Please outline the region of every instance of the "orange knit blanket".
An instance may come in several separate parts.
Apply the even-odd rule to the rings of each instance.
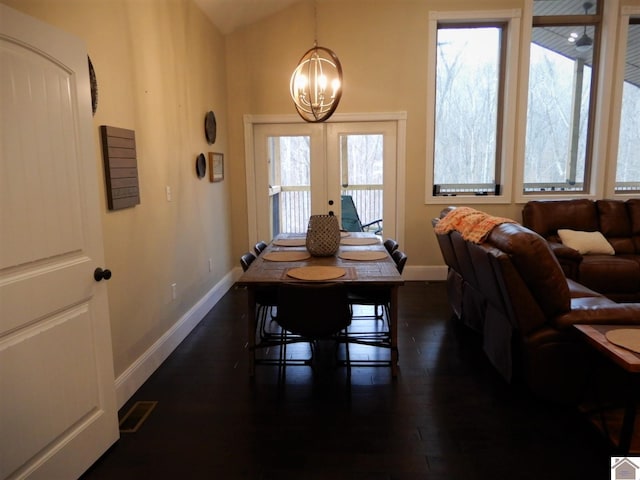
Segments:
[[[503,223],[518,223],[513,220],[508,218],[493,216],[469,207],[457,207],[439,220],[435,227],[435,232],[439,234],[445,234],[454,230],[458,231],[465,240],[475,243],[482,243],[490,233],[494,227]]]

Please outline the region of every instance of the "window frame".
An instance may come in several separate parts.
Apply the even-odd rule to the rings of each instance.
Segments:
[[[571,192],[564,194],[553,192],[535,192],[524,195],[524,168],[526,128],[526,113],[528,105],[528,94],[530,49],[532,34],[533,0],[526,0],[523,16],[521,54],[522,61],[520,78],[521,84],[521,94],[519,100],[518,111],[523,112],[518,119],[518,130],[514,184],[514,203],[525,203],[532,200],[560,199],[565,197],[595,199],[613,197],[613,183],[611,183],[611,172],[616,168],[611,160],[611,137],[618,135],[617,127],[612,124],[616,119],[615,111],[614,91],[621,96],[617,82],[611,80],[611,74],[614,70],[619,53],[617,46],[618,41],[620,8],[618,0],[606,0],[606,8],[598,7],[602,19],[600,27],[601,41],[599,56],[599,71],[597,76],[598,88],[594,126],[592,155],[595,160],[591,164],[591,182],[586,193]],[[622,199],[622,194],[614,196]],[[629,7],[622,6],[623,11]],[[620,99],[617,104],[620,109]],[[617,149],[617,138],[615,144]]]
[[[498,102],[496,110],[496,129],[494,141],[496,145],[502,145],[502,138],[503,132],[499,125],[503,125],[504,90],[505,82],[507,43],[505,39],[508,38],[508,23],[503,21],[499,22],[491,21],[481,22],[438,22],[438,31],[442,29],[452,29],[495,28],[500,30],[500,41],[498,59],[498,85],[496,90],[497,98],[502,100]],[[486,195],[495,194],[496,191],[501,192],[503,181],[501,177],[502,167],[502,152],[500,148],[496,148],[494,160],[495,185],[487,190],[486,185],[472,184],[456,184],[448,183],[449,186],[456,185],[459,189],[447,194],[440,194],[440,196],[463,195],[472,195],[465,192],[480,192],[472,194],[479,195]],[[437,187],[441,186],[434,183],[433,188],[434,195],[439,194]],[[435,167],[435,151],[434,153],[434,169]],[[438,86],[436,77],[436,91]],[[434,120],[434,128],[436,128],[436,123]],[[436,66],[436,76],[437,74],[437,64]]]
[[[571,26],[579,27],[588,26],[595,27],[593,48],[592,63],[591,67],[592,71],[589,100],[589,111],[587,119],[586,134],[584,176],[582,180],[583,189],[566,191],[556,190],[545,190],[525,192],[524,172],[525,166],[526,134],[527,130],[526,119],[529,105],[528,104],[530,56],[527,57],[526,66],[527,70],[525,95],[527,96],[526,107],[523,111],[525,119],[525,127],[523,137],[522,162],[522,171],[518,178],[518,193],[526,200],[542,195],[551,197],[568,196],[582,196],[591,194],[595,188],[595,174],[597,169],[593,162],[596,131],[595,129],[598,116],[598,110],[599,86],[602,69],[600,60],[602,52],[603,10],[603,0],[597,0],[596,13],[592,14],[578,15],[566,14],[550,16],[532,16],[531,29],[527,46],[530,50],[534,27]]]
[[[426,141],[425,204],[450,204],[452,196],[464,199],[465,204],[503,204],[511,202],[513,161],[508,160],[514,158],[515,146],[517,92],[519,69],[519,41],[520,37],[521,9],[511,9],[509,10],[463,11],[430,11],[428,16],[427,37],[427,91],[426,122],[427,120]],[[474,194],[434,195],[435,129],[436,77],[437,37],[438,29],[441,24],[464,26],[480,26],[490,24],[506,24],[505,34],[502,45],[506,52],[500,67],[504,72],[501,101],[498,106],[498,112],[502,114],[502,118],[497,120],[498,124],[496,137],[501,143],[496,150],[496,182],[500,182],[501,190],[498,195],[478,195]]]
[[[609,139],[606,157],[608,161],[607,179],[604,192],[605,191],[608,198],[625,199],[634,198],[638,197],[638,191],[624,192],[620,192],[616,191],[616,174],[618,162],[619,134],[621,119],[623,89],[624,85],[625,69],[628,41],[628,28],[632,18],[636,20],[640,19],[640,6],[622,6],[618,20],[617,37],[616,42],[619,47],[616,52],[615,62],[615,66],[613,70],[613,79],[612,84],[614,89],[611,98],[610,110],[611,114],[611,131],[614,132]]]

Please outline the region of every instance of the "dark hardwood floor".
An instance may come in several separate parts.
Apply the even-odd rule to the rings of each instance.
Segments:
[[[122,433],[119,441],[84,475],[83,479],[191,479],[330,480],[499,479],[610,479],[610,451],[602,438],[575,409],[546,403],[519,387],[504,383],[485,358],[473,334],[452,320],[443,283],[409,282],[400,290],[400,376],[393,382],[388,368],[354,367],[349,391],[344,368],[320,369],[315,376],[309,367],[289,367],[283,389],[277,387],[277,367],[258,365],[255,380],[248,379],[245,328],[246,291],[233,287],[122,409],[123,415],[135,401],[158,401],[157,405],[136,433]],[[355,357],[369,354],[363,348],[351,347]]]

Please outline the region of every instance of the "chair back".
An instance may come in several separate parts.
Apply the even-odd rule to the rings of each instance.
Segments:
[[[346,231],[353,232],[362,232],[363,230],[362,224],[357,211],[352,195],[341,195],[341,228]]]
[[[395,239],[388,238],[383,243],[385,247],[389,254],[391,254],[399,248],[399,244],[398,243]]]
[[[407,255],[403,252],[399,250],[395,250],[391,255],[394,261],[395,262],[399,273],[402,274],[405,265],[407,260]]]
[[[345,286],[337,283],[283,283],[278,290],[278,301],[276,321],[280,326],[291,333],[312,339],[326,338],[338,333],[351,324],[351,315]]]
[[[351,195],[341,195],[341,226],[342,230],[352,232],[373,232],[377,235],[381,235],[383,228],[383,222],[381,218],[364,224],[361,221],[355,204]]]
[[[267,247],[268,246],[266,242],[262,241],[260,241],[255,244],[254,248],[257,255],[260,255]]]
[[[241,256],[240,261],[243,271],[247,271],[247,270],[253,261],[257,258],[253,253],[249,252],[247,252]]]

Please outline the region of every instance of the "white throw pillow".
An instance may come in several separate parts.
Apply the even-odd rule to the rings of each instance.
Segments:
[[[593,254],[598,254],[615,255],[615,250],[602,234],[603,233],[597,231],[591,232],[578,231],[566,229],[559,229],[558,234],[563,244],[578,251],[579,252],[584,255]]]

